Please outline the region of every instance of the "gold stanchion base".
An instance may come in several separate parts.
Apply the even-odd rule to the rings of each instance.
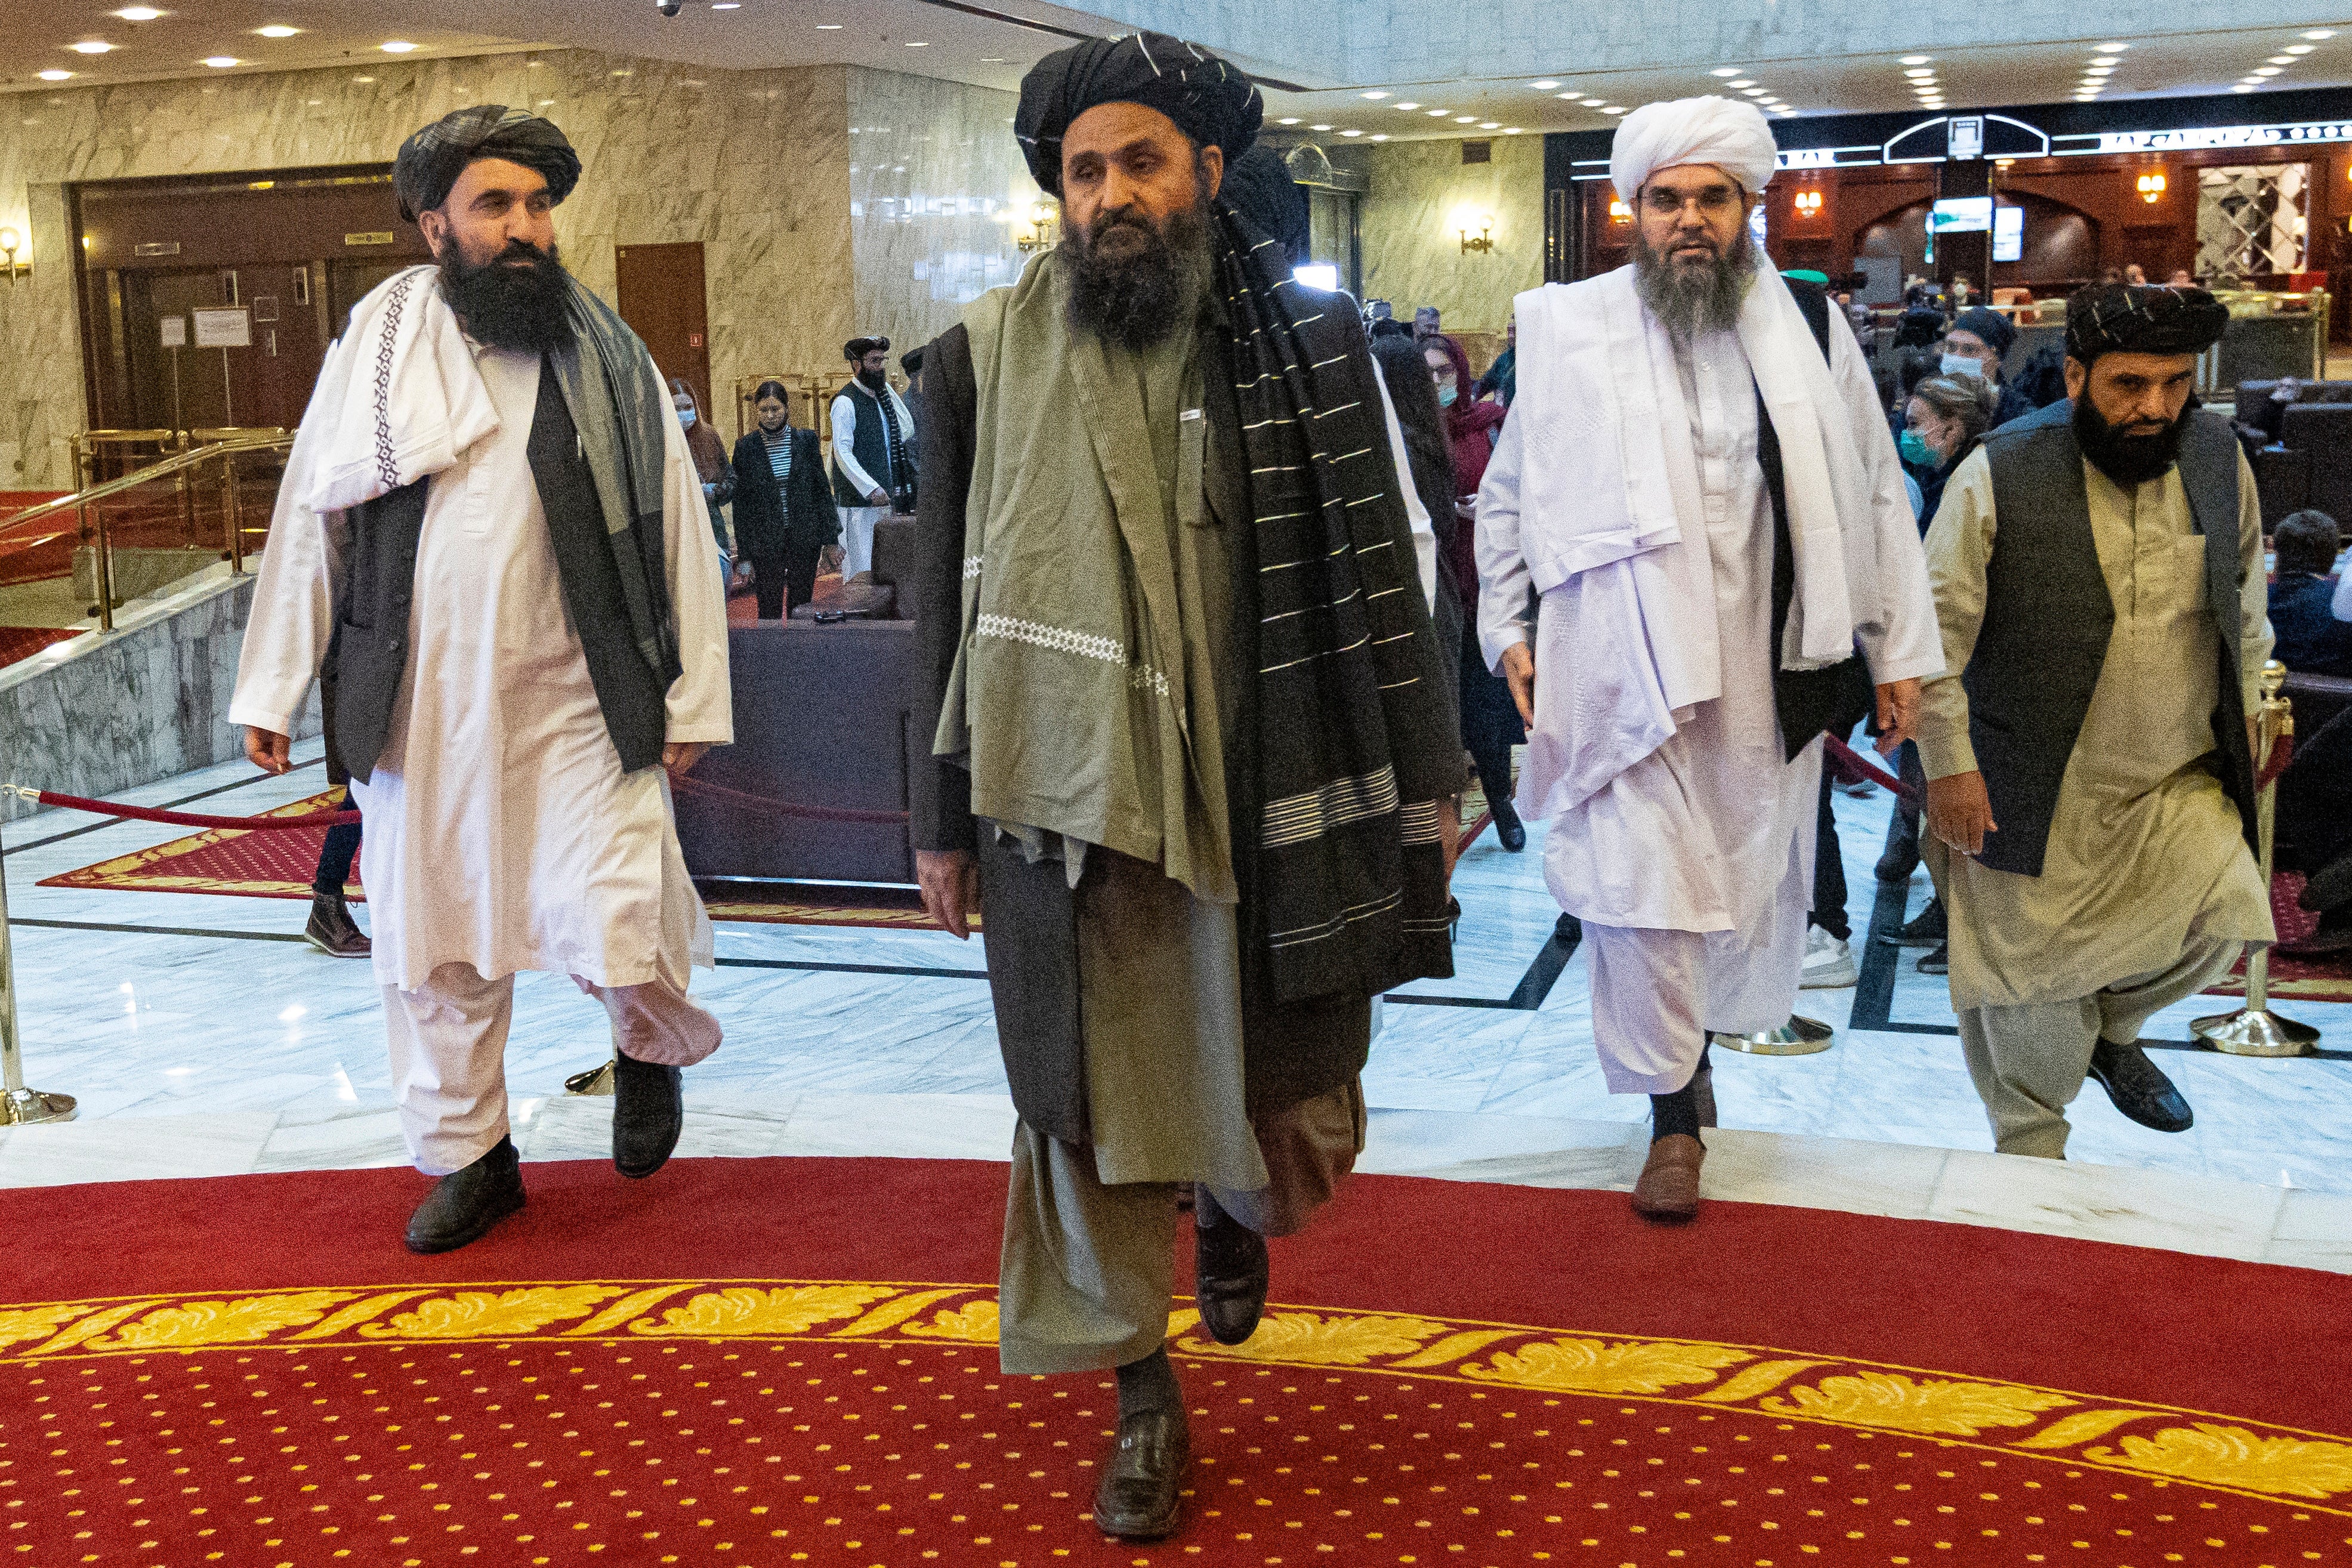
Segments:
[[[578,1073],[567,1078],[564,1086],[567,1092],[576,1096],[611,1096],[614,1094],[614,1063],[610,1059],[592,1070]]]
[[[1793,1015],[1787,1025],[1778,1029],[1743,1035],[1711,1033],[1711,1044],[1744,1053],[1769,1056],[1803,1056],[1830,1050],[1835,1030],[1825,1022]]]
[[[74,1097],[25,1089],[0,1093],[0,1125],[25,1125],[73,1120],[77,1114],[77,1102]]]
[[[2217,1051],[2236,1056],[2261,1058],[2289,1058],[2306,1054],[2320,1037],[2320,1030],[2265,1010],[2244,1010],[2197,1019],[2191,1025],[2192,1034]]]

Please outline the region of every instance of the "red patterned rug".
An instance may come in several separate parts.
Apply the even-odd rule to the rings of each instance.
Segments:
[[[10,626],[0,626],[0,667],[5,667],[30,657],[55,644],[82,635],[79,631],[57,628]]]
[[[2302,959],[2273,952],[2269,965],[2268,993],[2272,997],[2352,1003],[2352,952],[2323,958]],[[2277,872],[2270,891],[2275,927],[2281,942],[2292,942],[2309,935],[2318,925],[2319,915],[2302,909],[2297,901],[2306,879],[2300,872]],[[2245,963],[2242,958],[2228,980],[2207,990],[2208,994],[2243,996]]]
[[[1643,1226],[1620,1194],[1364,1177],[1304,1237],[1275,1243],[1276,1309],[1248,1345],[1217,1347],[1184,1307],[1171,1321],[1196,1457],[1181,1532],[1153,1546],[1105,1542],[1086,1510],[1116,1402],[1108,1377],[1008,1378],[996,1368],[994,1262],[1005,1167],[962,1162],[700,1159],[630,1184],[598,1163],[528,1166],[531,1206],[474,1248],[418,1260],[395,1237],[425,1181],[409,1171],[358,1171],[0,1193],[13,1250],[9,1304],[0,1308],[0,1534],[16,1562],[108,1564],[1404,1564],[2209,1563],[2223,1567],[2352,1563],[2352,1452],[2343,1399],[2352,1352],[2341,1334],[2294,1333],[2291,1353],[2248,1353],[2243,1304],[2274,1323],[2331,1324],[2352,1302],[2343,1277],[1957,1226],[1720,1202],[1683,1231]]]

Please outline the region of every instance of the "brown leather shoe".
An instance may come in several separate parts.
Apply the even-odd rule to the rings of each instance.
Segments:
[[[1699,1138],[1679,1133],[1654,1140],[1632,1194],[1632,1206],[1642,1216],[1655,1221],[1676,1222],[1695,1218],[1700,1208],[1700,1171],[1706,1150]]]

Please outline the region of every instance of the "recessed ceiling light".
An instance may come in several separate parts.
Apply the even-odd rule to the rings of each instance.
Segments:
[[[1743,89],[1755,86],[1755,82],[1751,79],[1730,79],[1727,85],[1735,89]]]
[[[117,47],[104,40],[89,39],[76,42],[67,47],[73,51],[88,56],[102,55],[112,50]]]
[[[1574,91],[1563,91],[1554,95],[1558,99],[1562,100],[1580,103],[1584,101],[1582,95]]]
[[[1501,129],[1499,121],[1483,121],[1478,125],[1481,130],[1493,131]]]
[[[1276,122],[1281,125],[1287,126],[1297,124],[1301,122],[1300,117],[1285,117],[1279,119]]]
[[[1629,112],[1628,109],[1619,106],[1604,106],[1601,111],[1606,114],[1616,115],[1622,115]]]
[[[1530,83],[1531,88],[1539,90],[1549,90],[1557,89],[1560,85],[1559,81],[1550,79],[1542,79]]]
[[[1392,106],[1400,111],[1410,111],[1418,110],[1422,107],[1418,102],[1411,101],[1400,101]]]
[[[1429,117],[1443,117],[1450,113],[1448,110],[1442,108],[1435,108],[1424,111]]]
[[[373,84],[376,79],[373,75],[356,75],[351,79],[354,83],[362,84]]]
[[[50,68],[42,70],[37,73],[38,79],[52,82],[57,82],[68,79],[75,76],[75,72],[61,68]]]
[[[401,39],[388,40],[380,46],[381,52],[397,55],[413,52],[419,47],[413,42]]]
[[[929,47],[929,40],[907,41],[905,47],[912,48]]]
[[[138,22],[152,21],[166,14],[158,8],[143,5],[132,5],[117,10],[111,14],[126,21]]]
[[[1386,133],[1375,133],[1367,139],[1374,142],[1383,142],[1390,139]]]
[[[1899,63],[1905,66],[1917,66],[1930,64],[1933,57],[1923,55],[1914,55],[1902,58]]]
[[[1744,96],[1748,96],[1752,98],[1761,98],[1767,90],[1758,87],[1752,87],[1741,89]]]
[[[1006,58],[999,57],[981,57],[978,63],[1007,63]]]
[[[841,30],[843,25],[837,24],[814,24],[816,30]]]
[[[1360,95],[1367,100],[1385,100],[1391,95],[1387,89],[1371,89],[1364,92]]]
[[[204,58],[200,63],[209,68],[227,68],[235,67],[245,62],[235,57],[220,56]]]
[[[298,35],[303,30],[290,26],[279,24],[272,24],[254,29],[257,36],[273,39],[281,39]]]
[[[2298,44],[2286,47],[2282,52],[2288,56],[2298,57],[2314,52],[2314,45]]]
[[[2294,63],[2294,58],[2291,55],[2282,54],[2266,58],[2265,63],[2273,65],[2284,66]]]
[[[1514,126],[1506,128],[1503,133],[1507,135],[1516,135],[1523,133],[1520,127]]]
[[[2096,53],[2119,53],[2130,47],[2128,43],[2117,41],[2118,42],[2105,42],[2093,46]]]
[[[1362,132],[1358,129],[1344,129],[1339,133],[1344,137],[1356,137],[1363,135]]]
[[[740,8],[740,0],[714,0],[710,7],[713,11],[730,10]]]
[[[1475,116],[1466,115],[1454,118],[1456,124],[1469,124],[1475,122]]]
[[[2310,40],[2325,40],[2332,38],[2336,36],[2335,29],[2316,28],[2305,31],[2300,35],[2303,38]]]
[[[1903,74],[1908,79],[1915,80],[1933,79],[1937,74],[1932,68],[1917,68],[1906,70]]]
[[[1713,69],[1710,74],[1720,79],[1726,79],[1737,77],[1742,74],[1744,68],[1738,67],[1725,67]]]
[[[2250,76],[2265,78],[2274,76],[2280,73],[2279,68],[2265,66],[2256,68],[2249,73]]]
[[[2255,90],[2253,87],[2241,83],[2232,86],[2231,89],[2232,93],[2242,94],[2250,93]]]
[[[1320,132],[1331,131],[1332,127],[1329,123],[1318,123],[1310,125],[1310,130]]]
[[[614,78],[625,78],[633,76],[633,70],[629,68],[616,68],[608,73]]]

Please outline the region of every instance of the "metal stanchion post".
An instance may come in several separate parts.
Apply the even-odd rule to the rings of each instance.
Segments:
[[[24,1086],[7,911],[5,871],[0,871],[0,1126],[71,1120],[77,1112],[73,1097],[29,1089]]]
[[[2240,1056],[2274,1058],[2305,1055],[2319,1037],[2318,1029],[2273,1013],[2267,1008],[2268,944],[2255,947],[2247,959],[2245,1007],[2238,1012],[2199,1018],[2191,1024],[2192,1034],[2217,1051]],[[2274,659],[2266,664],[2260,679],[2262,700],[2258,721],[2255,766],[2259,773],[2279,742],[2294,735],[2292,704],[2281,696],[2287,671]],[[2257,844],[2262,877],[2267,892],[2272,880],[2276,784],[2275,778],[2258,791],[2256,805]]]
[[[1820,1053],[1831,1049],[1834,1036],[1834,1027],[1822,1021],[1793,1015],[1788,1024],[1777,1029],[1742,1035],[1716,1032],[1708,1036],[1712,1044],[1743,1053],[1769,1056],[1797,1056]]]

